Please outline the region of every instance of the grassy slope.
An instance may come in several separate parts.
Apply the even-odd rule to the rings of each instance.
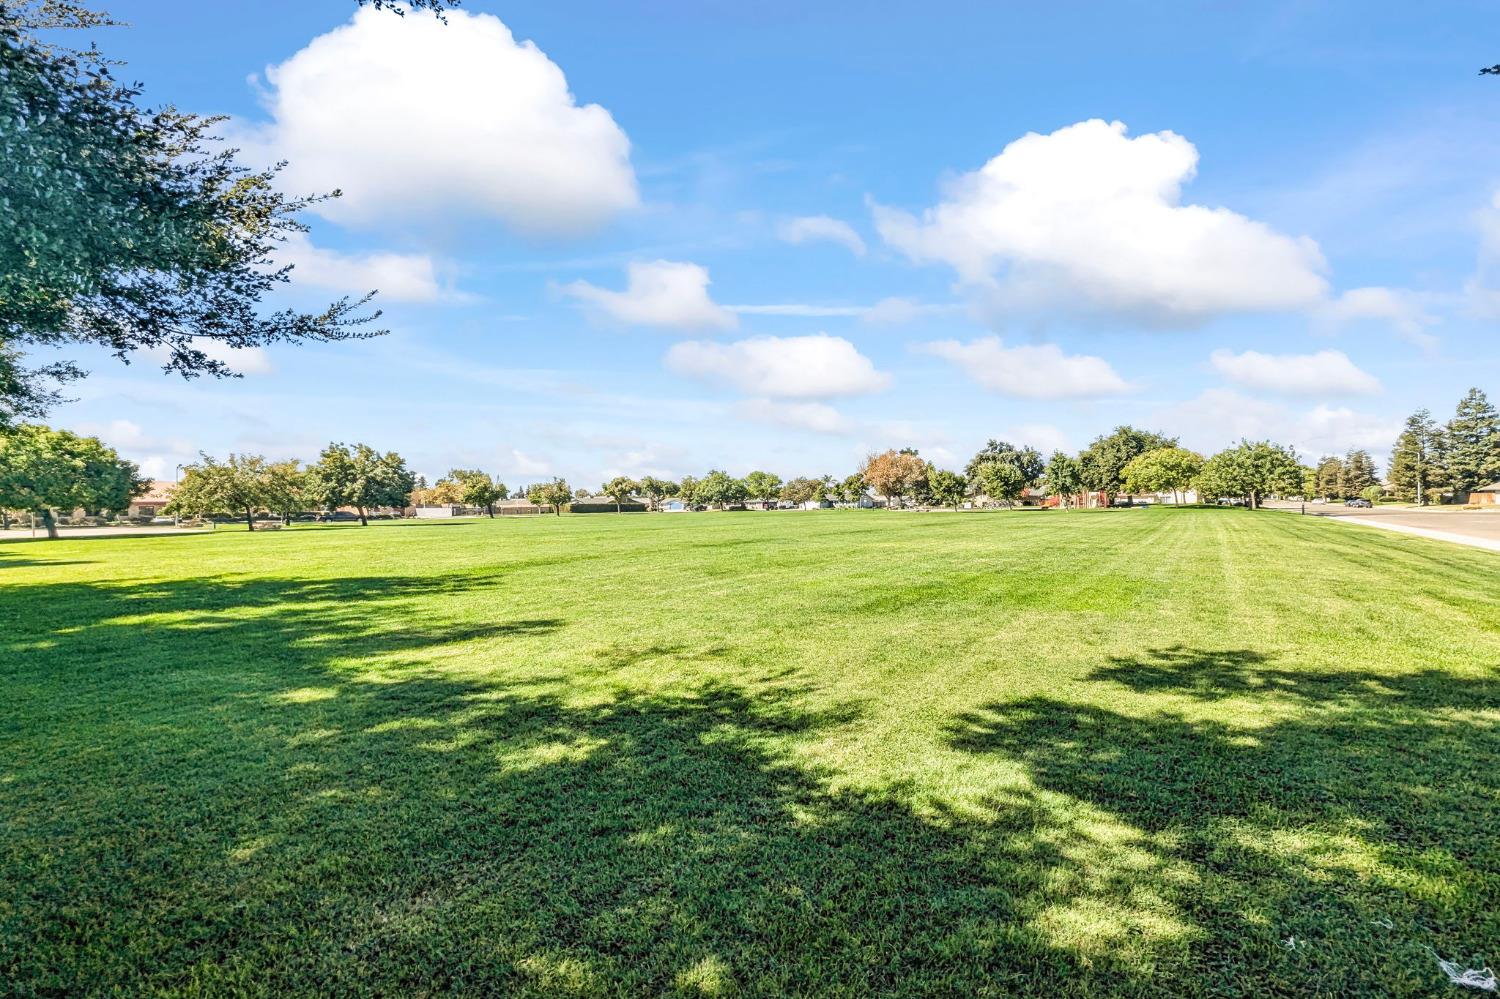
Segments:
[[[1491,554],[1281,514],[1207,510],[923,516],[876,512],[572,518],[0,545],[0,979],[18,994],[111,988],[191,993],[316,991],[731,994],[1432,993],[1443,986],[1425,946],[1469,960],[1500,945],[1500,563]]]

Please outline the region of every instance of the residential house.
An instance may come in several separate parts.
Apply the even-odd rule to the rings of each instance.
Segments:
[[[144,491],[131,499],[125,515],[130,518],[152,518],[162,514],[163,509],[170,500],[175,483],[167,480],[152,480]]]

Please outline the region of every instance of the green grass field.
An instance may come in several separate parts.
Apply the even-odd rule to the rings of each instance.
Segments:
[[[543,518],[0,545],[0,993],[339,994],[1032,995],[1452,994],[1429,949],[1468,964],[1500,957],[1500,562],[1493,554],[1281,513],[1209,509],[972,515],[847,512]]]

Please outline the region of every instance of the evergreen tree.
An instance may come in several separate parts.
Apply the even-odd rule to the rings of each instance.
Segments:
[[[1442,487],[1445,483],[1443,435],[1427,409],[1421,409],[1408,418],[1392,452],[1390,477],[1399,498],[1425,505],[1429,500],[1431,491]]]
[[[1359,496],[1372,486],[1379,486],[1376,464],[1366,450],[1358,449],[1349,451],[1342,464],[1342,495],[1346,498]]]
[[[1466,493],[1500,478],[1500,415],[1481,390],[1472,387],[1458,405],[1454,416],[1447,425],[1448,464],[1455,492]]]
[[[1318,497],[1331,500],[1344,498],[1346,495],[1344,481],[1345,465],[1339,458],[1332,456],[1324,456],[1315,467],[1314,490]]]

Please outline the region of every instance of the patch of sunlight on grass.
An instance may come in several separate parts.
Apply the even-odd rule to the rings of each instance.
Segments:
[[[504,761],[507,767],[522,770],[559,764],[583,762],[608,745],[607,739],[580,737],[569,741],[553,741],[530,747],[521,752],[506,755]]]
[[[715,955],[711,955],[700,960],[692,966],[678,973],[675,977],[674,982],[677,989],[688,994],[713,997],[728,995],[734,990],[734,980],[729,967],[721,958]]]
[[[374,735],[413,731],[431,730],[445,727],[445,723],[436,719],[427,717],[405,717],[394,719],[376,724],[365,729],[366,733]]]
[[[1074,899],[1067,904],[1048,906],[1033,920],[1033,926],[1054,945],[1098,958],[1117,954],[1120,949],[1133,943],[1156,947],[1169,943],[1190,940],[1200,935],[1189,923],[1162,908],[1151,907],[1149,898],[1128,906],[1120,902],[1096,898]]]
[[[567,994],[592,994],[601,991],[602,982],[592,968],[585,962],[574,957],[548,954],[531,954],[517,962],[517,967],[544,994],[558,995]]]
[[[288,704],[305,704],[328,700],[338,696],[338,688],[328,687],[301,687],[281,693],[275,697],[278,702]]]
[[[267,835],[262,835],[250,839],[229,851],[228,856],[232,861],[243,862],[250,860],[274,842],[274,837]]]

